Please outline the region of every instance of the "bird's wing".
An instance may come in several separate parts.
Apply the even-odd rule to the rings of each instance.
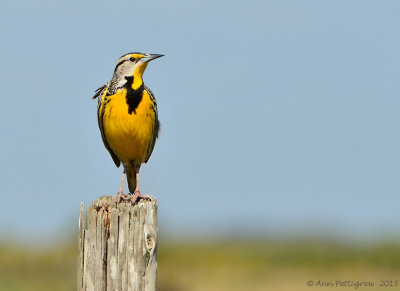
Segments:
[[[147,150],[145,161],[147,163],[151,155],[155,145],[156,140],[158,137],[159,132],[160,128],[160,123],[158,119],[157,103],[156,102],[154,95],[150,89],[146,86],[144,86],[144,90],[148,93],[150,97],[153,102],[152,108],[154,112],[154,122],[152,134]]]
[[[120,161],[114,153],[109,145],[105,136],[104,129],[103,119],[106,105],[108,101],[108,97],[107,94],[108,90],[108,86],[109,84],[108,83],[99,88],[94,92],[96,92],[92,99],[94,99],[98,98],[97,114],[98,118],[98,123],[102,138],[104,144],[106,148],[109,152],[116,166],[119,167],[120,165]]]

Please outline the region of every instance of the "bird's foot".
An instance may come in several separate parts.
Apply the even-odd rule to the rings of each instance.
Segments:
[[[122,192],[118,192],[118,194],[116,198],[113,202],[117,203],[118,204],[122,201],[129,201],[131,198],[131,196],[127,194],[125,194]]]
[[[140,191],[135,191],[132,197],[131,202],[133,206],[138,200],[143,199],[151,200],[151,198],[149,196],[143,195],[140,194]]]

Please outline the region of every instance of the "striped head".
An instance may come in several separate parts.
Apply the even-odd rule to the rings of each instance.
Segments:
[[[148,62],[163,56],[164,55],[158,54],[147,54],[135,52],[136,53],[129,53],[124,55],[119,59],[115,68],[113,77],[110,85],[114,88],[120,88],[130,81],[133,90],[137,90],[143,83],[142,77],[145,70],[147,66]]]

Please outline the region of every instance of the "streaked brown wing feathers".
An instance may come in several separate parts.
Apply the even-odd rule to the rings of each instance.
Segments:
[[[160,123],[158,119],[158,115],[157,104],[154,95],[150,89],[146,86],[144,86],[144,90],[148,93],[150,97],[153,102],[153,104],[152,108],[154,112],[155,118],[155,123],[154,121],[152,136],[148,146],[145,160],[146,164],[151,155],[155,145],[156,140],[158,137],[159,132],[160,128]]]
[[[120,165],[120,161],[116,156],[109,145],[105,136],[104,129],[103,119],[106,106],[108,102],[107,95],[106,96],[108,89],[108,82],[107,84],[97,89],[95,94],[92,99],[98,98],[97,114],[98,118],[98,124],[101,134],[103,142],[106,148],[109,152],[116,166],[119,167]]]

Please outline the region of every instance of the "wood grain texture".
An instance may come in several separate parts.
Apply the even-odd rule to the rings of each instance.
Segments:
[[[107,290],[118,291],[156,291],[157,255],[157,202],[152,196],[152,200],[141,200],[134,207],[129,203],[121,203],[117,205],[111,201],[116,197],[108,196],[103,196],[92,203],[86,212],[86,223],[84,223],[84,205],[81,205],[78,236],[79,248],[78,273],[78,291],[84,291],[94,290],[99,291]]]

